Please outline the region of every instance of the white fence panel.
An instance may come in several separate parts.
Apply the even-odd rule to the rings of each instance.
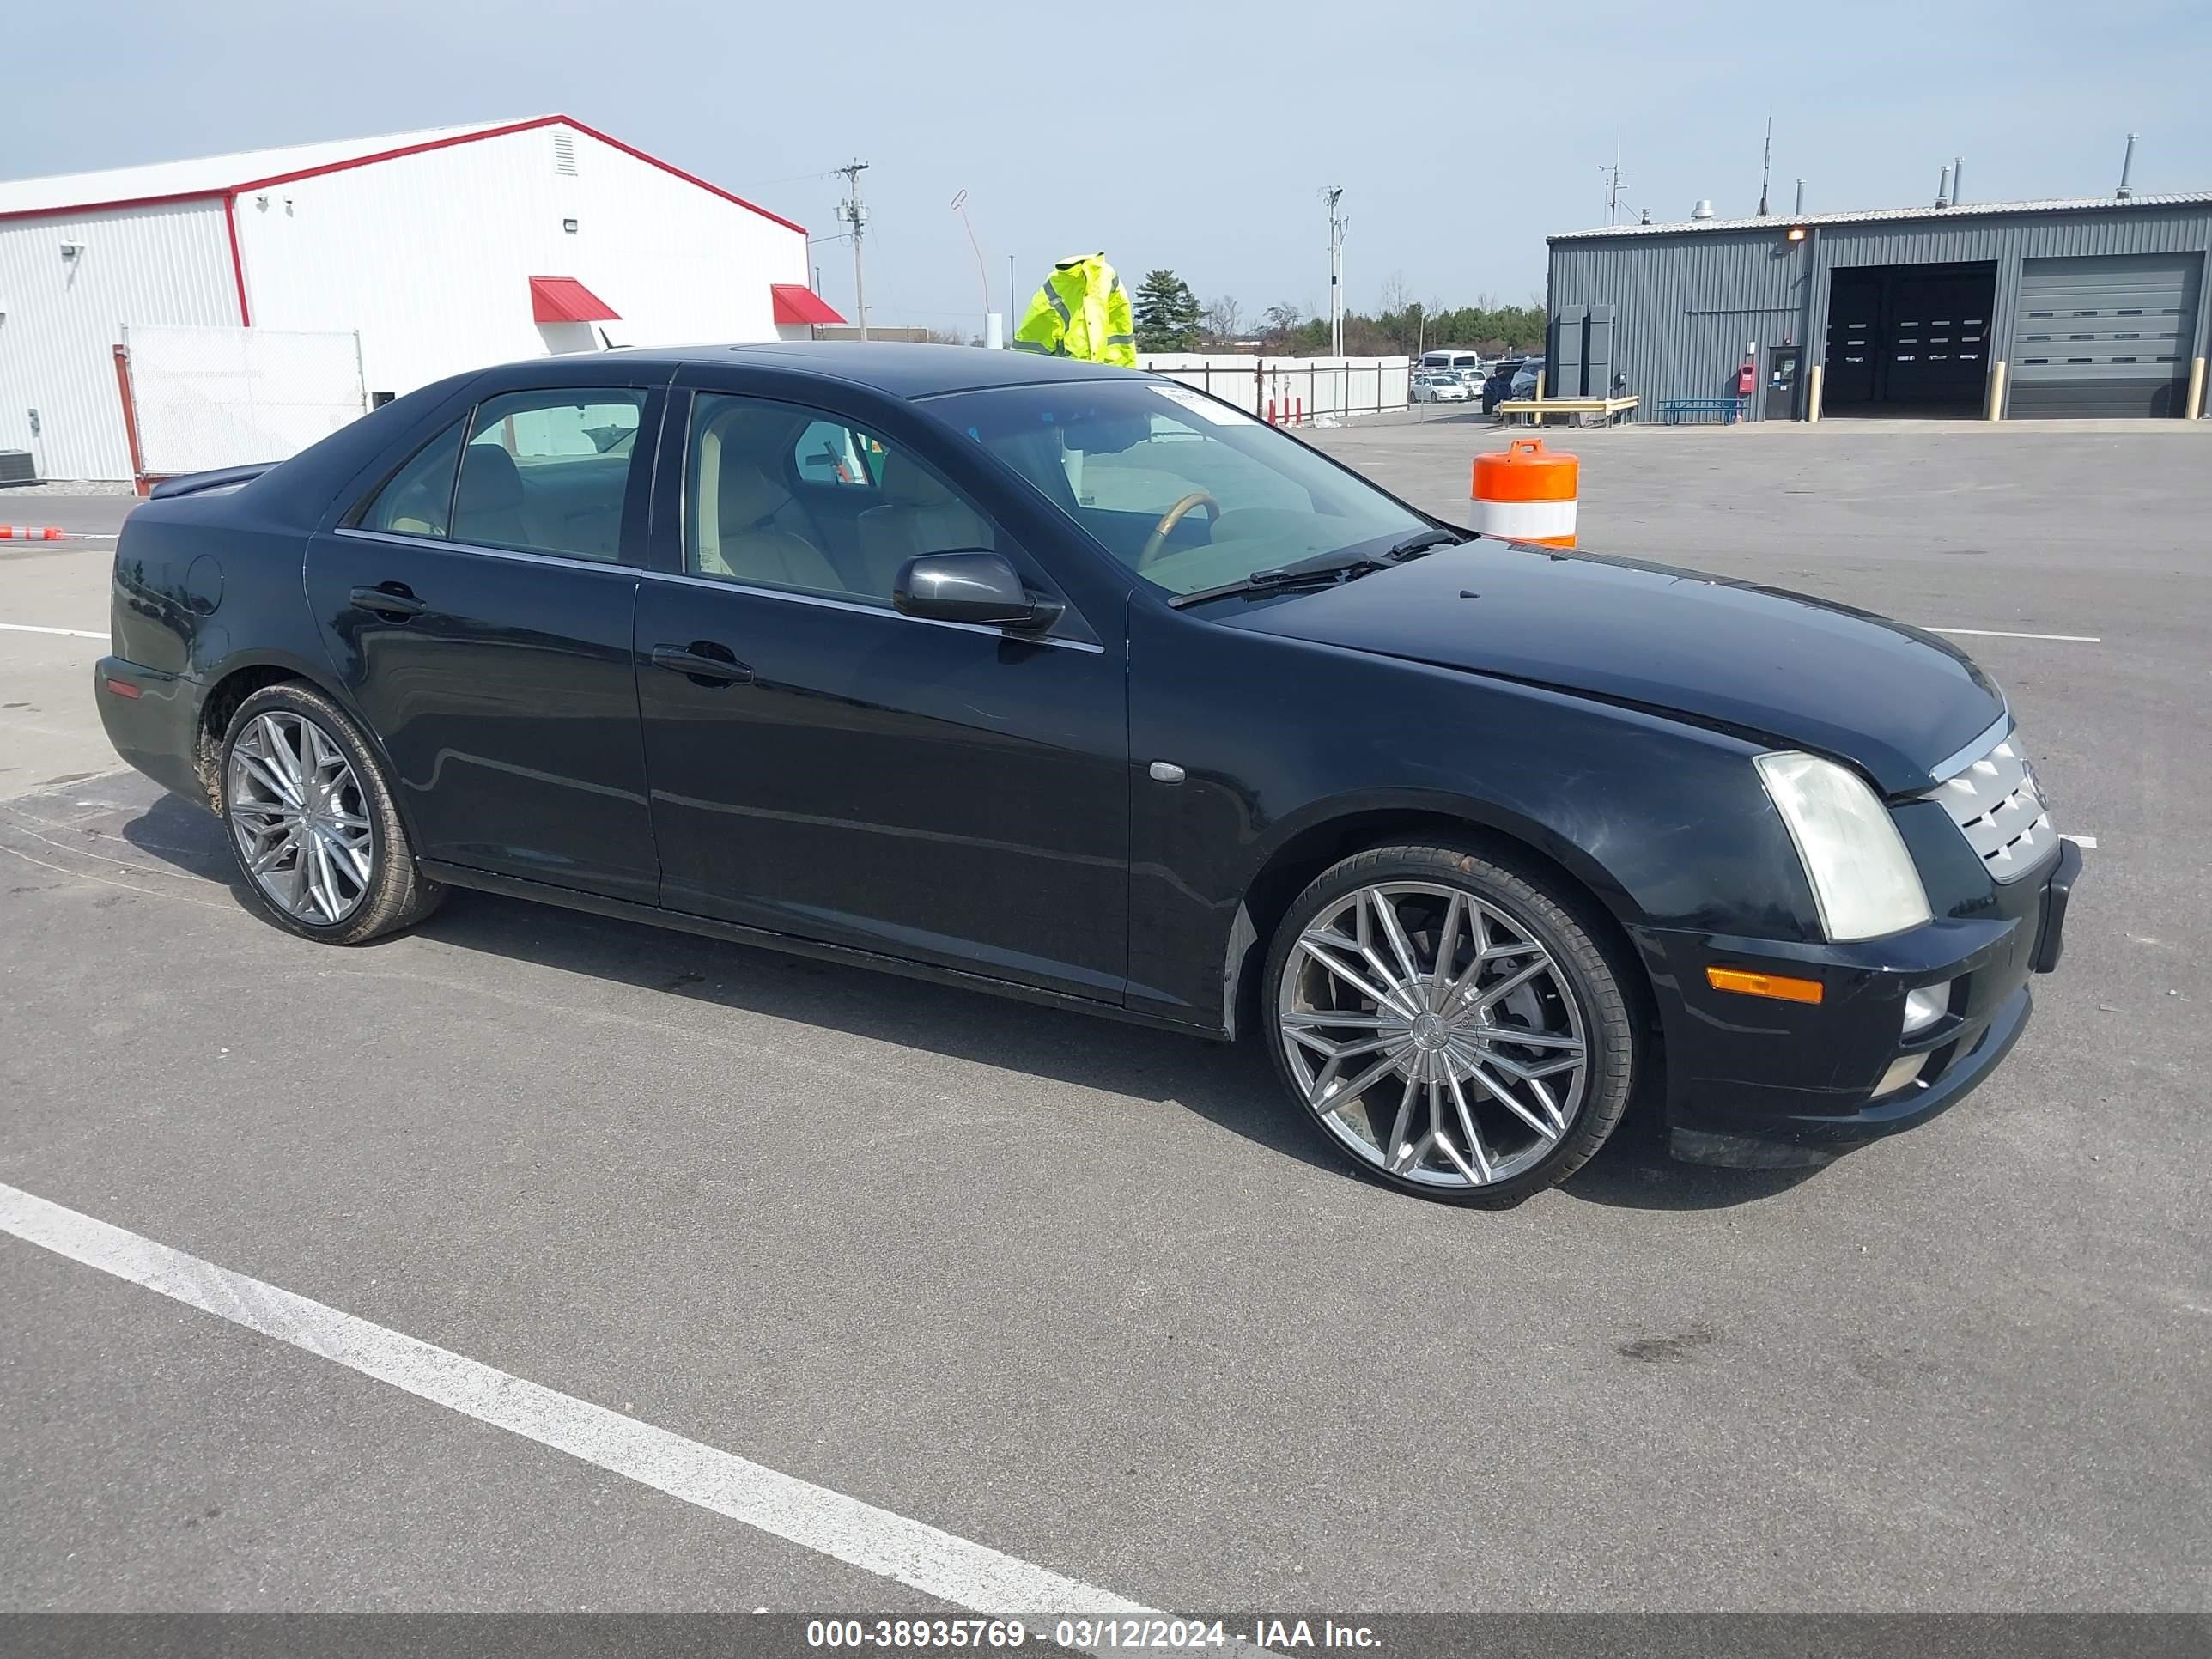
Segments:
[[[1152,354],[1140,356],[1139,367],[1207,392],[1261,417],[1291,425],[1407,408],[1412,362],[1408,357],[1322,358],[1267,357],[1240,354]]]
[[[358,337],[353,331],[301,332],[225,326],[129,325],[124,331],[142,473],[156,477],[229,466],[282,460],[361,416],[367,410]]]

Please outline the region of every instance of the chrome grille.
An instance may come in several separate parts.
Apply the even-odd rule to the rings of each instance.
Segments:
[[[1941,801],[1970,845],[1998,882],[2014,880],[2042,860],[2057,840],[2033,773],[2019,748],[2016,737],[2009,736],[1941,784],[1926,797]]]

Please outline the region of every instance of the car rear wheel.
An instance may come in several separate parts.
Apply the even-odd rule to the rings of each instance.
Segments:
[[[380,767],[351,720],[326,696],[301,684],[287,683],[264,688],[245,699],[232,718],[222,750],[222,809],[249,899],[266,918],[301,936],[338,945],[359,944],[419,921],[438,905],[445,890],[420,872]]]
[[[1451,847],[1391,846],[1358,854],[1323,872],[1295,902],[1276,933],[1267,964],[1277,1073],[1338,1152],[1369,1175],[1407,1191],[1451,1201],[1502,1208],[1563,1180],[1595,1154],[1622,1116],[1634,1076],[1635,1038],[1621,975],[1558,882]]]

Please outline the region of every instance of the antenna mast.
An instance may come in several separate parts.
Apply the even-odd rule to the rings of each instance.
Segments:
[[[1773,117],[1771,108],[1767,119],[1762,166],[1762,178],[1758,209],[1758,216],[1768,216]]]
[[[1618,128],[1616,133],[1616,150],[1614,161],[1609,167],[1601,165],[1601,175],[1607,179],[1607,225],[1618,224],[1619,206],[1622,195],[1625,175],[1620,162],[1620,137]]]

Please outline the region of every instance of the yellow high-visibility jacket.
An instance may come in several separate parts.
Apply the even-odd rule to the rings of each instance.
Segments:
[[[1115,272],[1101,253],[1068,258],[1057,263],[1024,313],[1014,338],[1015,349],[1133,368],[1137,364],[1131,303]]]

